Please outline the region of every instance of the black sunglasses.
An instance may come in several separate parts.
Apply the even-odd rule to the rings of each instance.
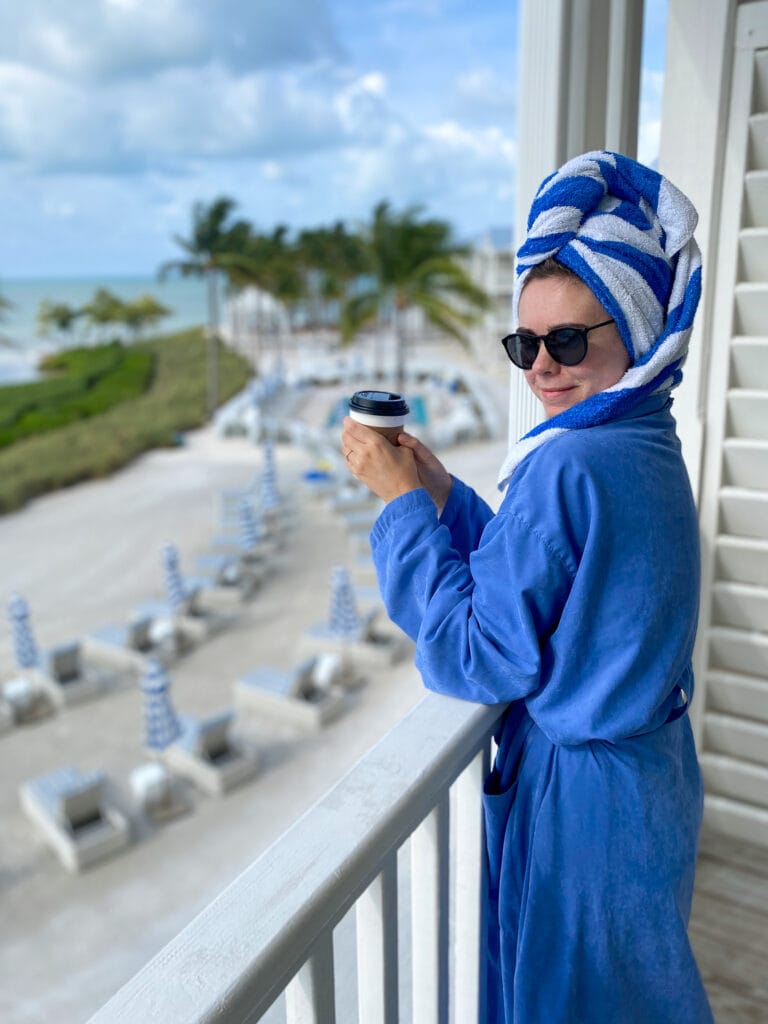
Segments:
[[[574,366],[582,362],[588,351],[588,332],[615,322],[612,318],[591,327],[566,326],[554,329],[545,335],[537,335],[530,333],[513,333],[504,337],[501,342],[510,360],[518,367],[525,370],[531,369],[538,355],[540,343],[544,344],[546,350],[553,360],[561,365]]]

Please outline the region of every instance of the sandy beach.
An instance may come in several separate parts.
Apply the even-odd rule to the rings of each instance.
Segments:
[[[2,767],[0,873],[3,919],[0,947],[0,1017],[9,1024],[84,1020],[351,767],[421,696],[421,684],[409,655],[393,669],[370,671],[366,685],[351,695],[343,716],[310,738],[272,727],[250,715],[238,718],[239,734],[261,752],[260,776],[221,799],[195,794],[193,812],[161,826],[139,826],[135,843],[123,853],[73,877],[65,871],[18,808],[18,784],[66,763],[108,771],[118,800],[125,800],[129,772],[143,761],[141,699],[136,687],[129,687],[67,709],[37,724],[20,727],[0,739]],[[20,512],[0,519],[0,560],[3,601],[15,590],[27,599],[38,644],[42,647],[81,637],[96,626],[125,621],[131,609],[147,598],[163,596],[160,548],[169,540],[178,546],[183,569],[194,574],[194,561],[217,530],[221,490],[246,486],[260,466],[260,450],[243,437],[222,439],[210,428],[189,434],[179,449],[151,452],[108,480],[84,484],[37,500]],[[287,669],[295,664],[302,630],[326,617],[330,569],[351,562],[351,549],[342,524],[326,502],[308,494],[301,478],[311,462],[304,452],[282,443],[276,453],[280,489],[294,500],[295,516],[276,572],[249,602],[236,604],[237,621],[171,666],[172,694],[179,712],[206,714],[232,706],[232,686],[240,673],[264,663]],[[474,485],[496,507],[495,475],[506,447],[505,438],[467,444],[440,453],[451,470]],[[507,377],[496,371],[487,377],[488,393],[504,420]],[[0,631],[0,679],[10,678],[13,666],[10,628]]]

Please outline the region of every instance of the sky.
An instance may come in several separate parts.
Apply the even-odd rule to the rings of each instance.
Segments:
[[[180,255],[172,236],[188,236],[193,203],[227,195],[238,201],[238,213],[264,232],[281,222],[293,229],[364,221],[381,198],[398,207],[421,203],[428,214],[449,220],[463,240],[512,221],[516,154],[517,0],[151,0],[29,0],[0,4],[0,282],[14,278],[152,275],[163,261]],[[657,155],[659,109],[662,81],[665,0],[647,0],[639,158],[652,162]]]

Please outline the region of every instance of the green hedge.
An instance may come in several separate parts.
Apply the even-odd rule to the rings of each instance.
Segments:
[[[23,438],[46,432],[106,411],[114,405],[141,395],[151,383],[154,366],[153,352],[128,348],[117,342],[89,349],[74,349],[45,358],[41,365],[45,371],[59,375],[27,384],[0,387],[0,449]]]
[[[150,388],[138,398],[124,401],[105,412],[61,427],[48,433],[22,439],[0,451],[0,513],[19,508],[32,497],[85,480],[107,476],[146,450],[177,445],[180,432],[203,425],[206,421],[207,383],[206,343],[201,330],[198,329],[135,344],[130,351],[149,354],[154,364],[154,374]],[[244,357],[220,346],[219,357],[219,397],[223,402],[243,388],[250,376],[250,368]]]

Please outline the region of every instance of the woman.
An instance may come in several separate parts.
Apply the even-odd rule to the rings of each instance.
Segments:
[[[546,420],[513,447],[499,475],[506,494],[496,516],[470,488],[450,476],[431,452],[405,432],[396,447],[347,418],[341,440],[350,471],[387,502],[371,533],[381,590],[391,617],[416,641],[416,662],[429,689],[482,703],[510,703],[497,736],[498,752],[485,788],[488,871],[488,1023],[699,1024],[713,1020],[687,936],[703,792],[687,710],[693,689],[691,658],[697,619],[699,556],[695,509],[670,410],[670,389],[678,382],[700,289],[700,257],[692,235],[697,215],[688,200],[657,173],[615,153],[599,152],[577,157],[541,184],[518,258],[513,314],[518,329],[503,344],[543,406]]]

